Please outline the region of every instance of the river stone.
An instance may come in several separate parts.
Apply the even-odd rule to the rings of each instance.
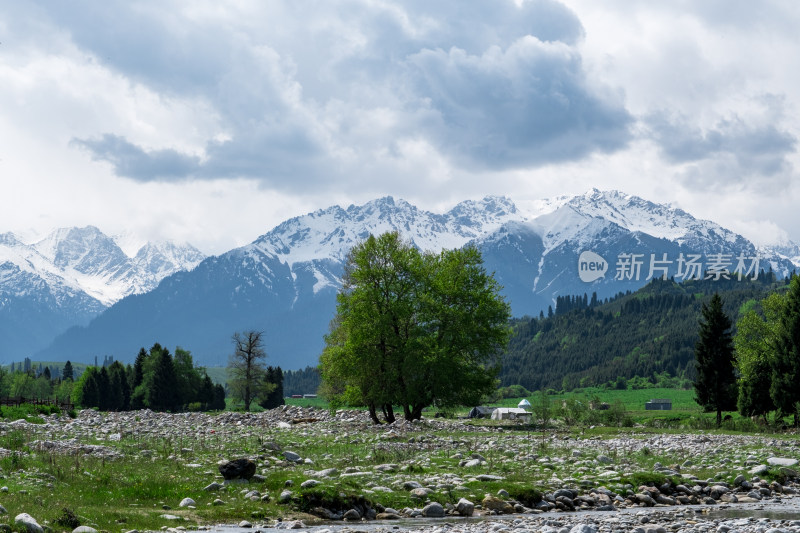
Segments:
[[[485,482],[488,481],[502,481],[504,478],[500,476],[487,474],[483,474],[475,477],[476,480]]]
[[[482,501],[482,505],[484,509],[493,510],[499,513],[506,514],[512,514],[514,510],[513,506],[507,502],[501,499],[489,494],[488,493]]]
[[[280,493],[278,500],[278,503],[288,503],[291,499],[293,495],[292,491],[288,490],[285,490]]]
[[[404,482],[403,487],[405,490],[410,491],[414,489],[421,488],[422,486],[421,484],[415,481],[408,481]]]
[[[571,528],[569,533],[595,533],[598,531],[594,525],[586,524],[578,524]]]
[[[432,490],[424,487],[418,487],[420,488],[415,488],[410,491],[410,496],[421,499],[426,497],[433,492]]]
[[[755,476],[759,476],[769,471],[769,469],[767,465],[759,465],[749,470],[748,474]]]
[[[43,529],[33,517],[26,513],[19,513],[15,518],[15,524],[21,529],[25,529],[29,533],[44,533]]]
[[[196,506],[196,502],[191,498],[183,498],[179,504],[179,507],[181,507]]]
[[[223,463],[218,466],[219,471],[225,480],[243,479],[250,480],[256,472],[256,464],[248,458],[242,458],[229,461]]]
[[[339,472],[336,468],[329,468],[317,472],[316,475],[320,477],[333,477],[338,476]]]
[[[239,522],[238,527],[243,528],[252,528],[252,523],[248,522],[250,521],[242,520],[243,521]]]
[[[361,514],[355,509],[351,509],[346,512],[345,512],[343,516],[343,520],[360,520],[361,518]]]
[[[771,457],[766,460],[769,465],[776,466],[790,467],[798,464],[798,460],[796,459],[775,457]]]
[[[213,482],[202,489],[205,491],[218,491],[224,488],[224,485],[221,484],[216,482]]]
[[[302,458],[297,453],[290,451],[285,451],[283,454],[285,459],[290,462],[294,462],[297,463],[302,462]]]
[[[71,531],[73,532],[71,533],[97,533],[99,532],[95,529],[89,526],[79,526]]]
[[[461,498],[456,505],[455,509],[458,514],[462,516],[472,516],[474,512],[474,504],[470,501],[464,498]]]
[[[444,517],[445,513],[444,509],[440,503],[436,502],[432,502],[424,507],[422,511],[423,516],[431,518],[439,518]]]
[[[312,478],[301,483],[300,487],[303,488],[311,488],[321,484],[321,482]]]

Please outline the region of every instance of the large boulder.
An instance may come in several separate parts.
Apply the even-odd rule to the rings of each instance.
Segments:
[[[251,460],[246,458],[243,458],[225,462],[218,466],[219,471],[225,480],[244,479],[248,480],[252,478],[256,471],[256,464]]]

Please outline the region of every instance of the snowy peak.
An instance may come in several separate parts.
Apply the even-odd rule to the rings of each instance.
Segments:
[[[165,277],[180,270],[191,269],[203,260],[203,255],[193,247],[186,245],[179,246],[168,243],[146,244],[133,259],[126,255],[117,243],[94,226],[63,228],[55,230],[43,239],[33,244],[25,244],[11,232],[0,235],[0,263],[7,262],[21,272],[30,274],[23,279],[30,280],[27,284],[7,278],[0,282],[0,290],[15,294],[29,294],[31,281],[38,278],[39,288],[46,286],[52,295],[63,293],[74,294],[85,293],[86,298],[98,302],[101,306],[108,306],[127,295],[149,291]]]
[[[189,244],[176,245],[170,242],[149,242],[140,248],[133,260],[135,265],[159,279],[183,270],[191,270],[205,258],[204,254]]]
[[[482,200],[462,202],[445,214],[438,214],[419,209],[404,200],[388,196],[359,205],[351,205],[344,209],[339,206],[334,206],[285,221],[250,245],[291,265],[298,263],[325,259],[343,261],[350,248],[370,234],[378,234],[388,231],[398,231],[420,249],[437,251],[443,248],[457,248],[500,227],[503,223],[521,218],[517,208],[509,198],[487,197]]]
[[[115,273],[129,268],[128,258],[115,242],[94,226],[89,226],[82,228],[64,228],[56,230],[44,239],[32,245],[44,257],[48,259],[56,266],[65,270],[71,270],[88,275],[100,275],[111,272]]]

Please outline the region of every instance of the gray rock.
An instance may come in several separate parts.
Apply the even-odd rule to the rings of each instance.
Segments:
[[[321,482],[312,478],[301,483],[300,487],[303,488],[311,488],[321,484]]]
[[[421,488],[422,486],[421,484],[415,481],[405,481],[403,485],[404,490],[410,491],[414,489]]]
[[[753,476],[759,476],[769,471],[769,469],[767,465],[758,465],[748,471],[749,474]]]
[[[444,509],[441,504],[437,502],[433,502],[423,507],[422,512],[423,516],[431,518],[439,518],[444,517],[445,513]]]
[[[329,468],[317,472],[316,475],[319,477],[333,477],[338,476],[339,472],[336,468]]]
[[[472,516],[474,512],[474,503],[464,498],[461,498],[457,503],[455,508],[457,513],[462,516]]]
[[[361,514],[355,509],[351,509],[346,512],[345,512],[343,516],[343,520],[360,520],[361,518]]]
[[[594,525],[586,524],[577,524],[569,530],[569,533],[597,533],[597,529]]]
[[[280,493],[278,500],[279,503],[284,504],[290,502],[293,495],[293,492],[289,490],[285,490]]]
[[[283,452],[284,457],[287,461],[292,462],[298,463],[302,462],[302,458],[297,453],[290,451],[287,451]]]
[[[224,488],[224,485],[221,484],[216,482],[213,482],[202,489],[205,491],[218,491]]]
[[[15,518],[15,523],[19,529],[23,529],[30,533],[44,533],[44,530],[33,517],[26,513],[19,513]]]
[[[241,458],[231,461],[224,462],[218,465],[219,472],[225,480],[244,479],[250,480],[256,472],[256,464],[248,458]]]
[[[242,520],[243,521],[239,522],[238,527],[243,528],[252,528],[252,523],[248,522],[250,521]]]
[[[420,488],[415,488],[410,491],[410,495],[413,497],[422,499],[426,497],[434,491],[425,487],[418,487]]]
[[[767,464],[774,466],[779,466],[790,467],[798,464],[798,460],[790,458],[771,457],[767,459]]]
[[[99,532],[95,529],[91,527],[87,526],[79,526],[71,531],[73,532],[71,533],[97,533]]]
[[[183,498],[179,504],[179,507],[183,507],[196,506],[196,502],[191,498]]]
[[[475,477],[478,481],[502,481],[504,478],[500,476],[494,475],[484,474]]]

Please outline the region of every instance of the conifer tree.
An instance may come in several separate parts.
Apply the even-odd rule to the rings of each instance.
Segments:
[[[73,367],[70,361],[68,359],[62,370],[62,374],[61,376],[63,380],[74,380],[74,374]],[[13,367],[12,370],[13,372]]]
[[[151,352],[152,362],[149,371],[145,373],[143,384],[144,390],[144,402],[147,407],[155,411],[177,411],[179,407],[179,397],[177,385],[178,381],[172,357],[167,349],[157,345],[160,349]]]
[[[701,312],[702,317],[699,326],[699,339],[695,347],[697,378],[694,384],[696,402],[703,407],[706,412],[716,411],[716,421],[717,427],[721,426],[722,411],[736,410],[737,392],[733,361],[733,343],[731,333],[731,320],[722,310],[723,301],[716,292],[708,305],[703,304]]]

